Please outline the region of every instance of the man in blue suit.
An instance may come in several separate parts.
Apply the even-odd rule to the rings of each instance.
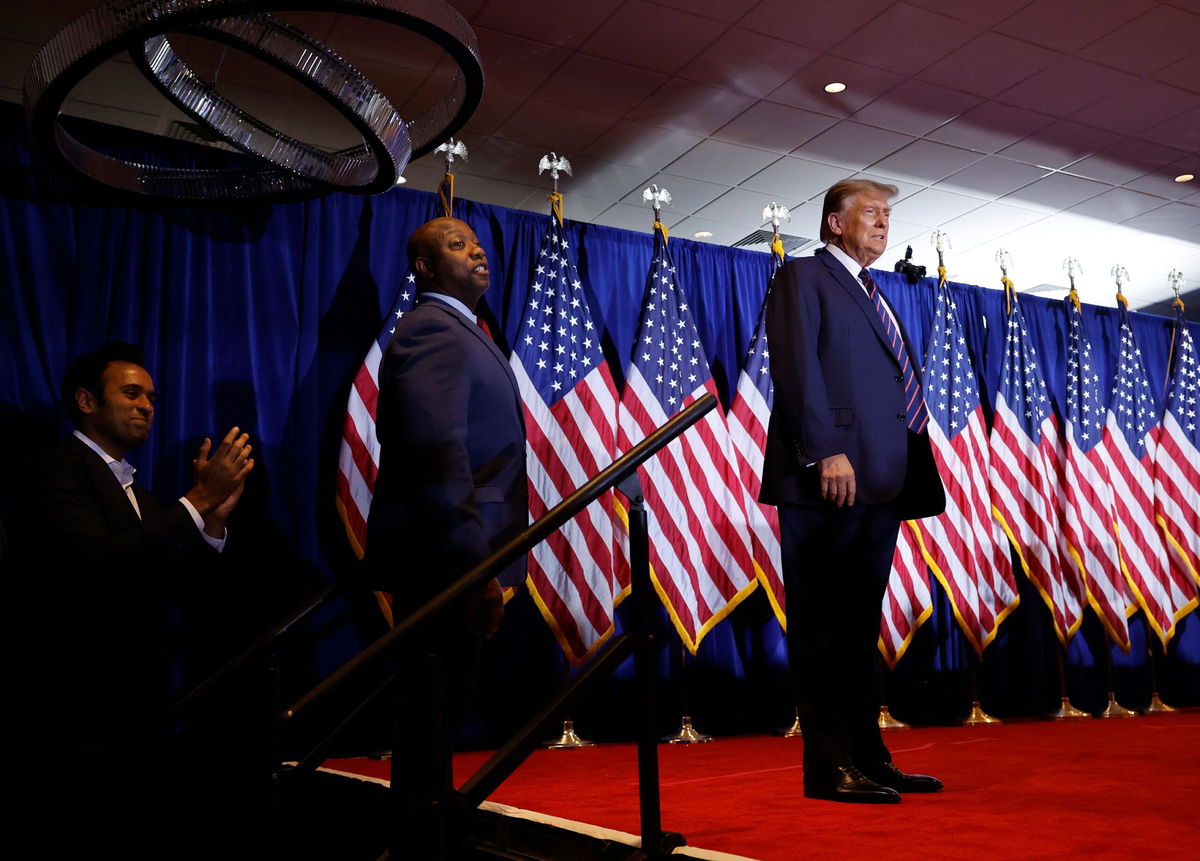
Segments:
[[[771,288],[767,316],[775,404],[769,428],[761,499],[779,507],[790,669],[794,679],[804,743],[804,784],[806,796],[841,801],[894,804],[903,792],[933,792],[943,787],[934,777],[902,773],[893,763],[878,728],[878,641],[882,605],[901,520],[940,513],[946,503],[928,439],[918,371],[920,365],[895,316],[866,270],[886,249],[893,186],[848,179],[830,188],[824,202],[820,237],[827,245],[813,257],[792,260],[780,271]]]
[[[365,562],[374,587],[392,592],[395,619],[403,618],[480,562],[528,525],[528,506],[523,409],[514,375],[505,357],[476,321],[475,307],[489,285],[488,260],[472,228],[458,219],[440,218],[419,227],[408,242],[408,258],[418,286],[417,306],[400,320],[380,364],[377,416],[381,463],[369,516]],[[451,741],[455,722],[475,675],[480,639],[496,632],[503,613],[502,587],[519,584],[525,573],[523,557],[473,591],[465,602],[415,638],[401,658],[405,675],[405,699],[397,704],[398,730],[393,752],[392,785],[399,793],[405,844],[393,849],[404,857],[439,858],[449,853],[453,827],[440,801],[452,790]]]

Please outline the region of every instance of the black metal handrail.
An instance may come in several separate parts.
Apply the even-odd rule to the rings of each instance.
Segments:
[[[689,428],[717,405],[715,395],[705,394],[653,432],[519,534],[422,606],[407,616],[369,646],[301,697],[282,714],[285,719],[293,719],[394,648],[397,642],[451,604],[480,582],[518,559],[572,518],[603,493],[633,474],[638,466]],[[352,706],[356,712],[361,703]]]

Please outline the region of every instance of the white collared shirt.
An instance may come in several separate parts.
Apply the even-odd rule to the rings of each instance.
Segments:
[[[852,277],[860,286],[870,299],[870,294],[865,284],[863,284],[859,276],[860,272],[867,268],[861,264],[839,247],[831,243],[827,243],[825,247],[828,252],[845,267]],[[893,326],[896,330],[900,331],[896,318],[886,299],[880,294],[881,304],[891,320]]]
[[[77,428],[73,434],[102,458],[117,479],[140,520],[141,518],[140,506],[132,489],[136,468],[123,459],[116,460]],[[225,547],[225,538],[215,538],[205,533],[203,519],[193,504],[184,497],[180,497],[180,501],[188,512],[204,540],[219,552]]]

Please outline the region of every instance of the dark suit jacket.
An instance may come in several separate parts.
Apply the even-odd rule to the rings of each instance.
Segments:
[[[189,513],[178,500],[164,506],[135,482],[141,519],[103,459],[72,435],[28,463],[19,506],[9,517],[12,557],[7,590],[13,619],[14,698],[16,709],[34,729],[87,746],[103,745],[163,702],[168,690],[170,665],[169,612],[180,582],[188,579],[191,563],[215,563],[218,554],[204,542]]]
[[[483,330],[440,301],[424,298],[399,322],[380,365],[377,431],[381,447],[380,467],[368,521],[366,564],[372,587],[390,590],[401,609],[412,609],[478,563],[529,523],[523,408],[513,374],[504,356]],[[503,586],[517,585],[524,577],[525,565],[523,558],[499,574]]]
[[[942,511],[945,495],[933,461],[927,433],[915,434],[907,429],[903,378],[878,313],[860,284],[832,254],[821,250],[813,257],[791,260],[775,277],[768,300],[767,321],[775,401],[769,427],[761,499],[770,504],[822,505],[815,461],[839,453],[845,454],[856,472],[857,498],[867,505],[896,501],[904,518],[922,517]],[[923,364],[904,339],[914,369]]]

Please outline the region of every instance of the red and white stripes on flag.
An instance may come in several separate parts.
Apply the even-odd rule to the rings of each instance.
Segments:
[[[989,484],[994,513],[1019,556],[1024,571],[1037,588],[1049,610],[1058,641],[1065,647],[1082,621],[1083,587],[1074,572],[1060,565],[1057,495],[1052,483],[1058,471],[1057,424],[1051,408],[1049,396],[1015,291],[1006,279],[1008,304],[1005,347],[990,437]]]
[[[766,331],[766,301],[765,297],[738,381],[732,405],[727,415],[727,421],[740,477],[746,492],[746,507],[753,543],[754,561],[757,579],[764,589],[779,625],[786,631],[785,600],[782,572],[778,510],[774,507],[757,502],[761,487],[767,430],[774,400],[770,369],[770,354]],[[772,278],[783,263],[782,243],[773,255]]]
[[[913,521],[904,521],[899,531],[887,588],[882,605],[881,626],[879,649],[889,667],[894,668],[907,649],[917,630],[932,615],[932,599],[928,578],[928,568],[920,548]]]
[[[924,557],[946,591],[960,627],[978,654],[992,641],[1003,619],[1018,605],[1019,598],[1009,556],[1007,539],[993,518],[987,480],[988,449],[978,385],[967,354],[965,334],[940,266],[936,305],[925,364],[924,397],[930,420],[928,427],[935,459],[947,494],[947,508],[942,514],[916,521]]]
[[[601,351],[600,341],[556,206],[543,237],[534,272],[523,302],[524,316],[510,359],[524,404],[531,521],[538,518],[613,461],[616,442],[617,395],[612,377]],[[527,587],[571,663],[579,664],[589,656],[613,633],[614,609],[629,583],[619,575],[628,568],[618,564],[613,493],[609,490],[530,553]]]
[[[1197,415],[1198,389],[1200,385],[1196,347],[1183,315],[1183,303],[1177,298],[1175,308],[1175,324],[1173,336],[1173,366],[1167,400],[1154,463],[1155,514],[1171,554],[1172,575],[1177,580],[1200,582],[1200,419]]]
[[[704,635],[756,587],[745,505],[745,496],[723,413],[715,409],[639,468],[647,515],[652,580],[685,646],[694,654]],[[641,320],[619,412],[618,447],[626,451],[694,400],[716,389],[686,298],[677,285],[675,267],[668,252],[664,228],[656,221],[654,255],[648,273]]]
[[[378,373],[383,351],[394,333],[397,321],[415,305],[415,277],[410,271],[399,288],[390,313],[355,376],[348,399],[339,453],[335,492],[335,503],[346,529],[348,538],[355,553],[361,559],[364,553],[367,520],[378,470],[380,447],[376,434],[376,410],[378,395]]]
[[[1174,633],[1176,623],[1195,605],[1195,584],[1188,578],[1176,578],[1171,571],[1163,538],[1155,520],[1152,470],[1156,452],[1158,427],[1155,404],[1123,298],[1118,294],[1120,305],[1120,349],[1100,451],[1107,466],[1112,489],[1123,572],[1149,623],[1165,646]]]
[[[1088,600],[1111,639],[1128,653],[1130,646],[1128,618],[1136,609],[1129,596],[1121,565],[1108,467],[1102,454],[1105,408],[1090,342],[1083,327],[1081,306],[1073,290],[1064,305],[1068,316],[1068,344],[1066,368],[1066,396],[1063,450],[1059,463],[1059,500],[1062,527],[1061,558],[1083,580]]]

